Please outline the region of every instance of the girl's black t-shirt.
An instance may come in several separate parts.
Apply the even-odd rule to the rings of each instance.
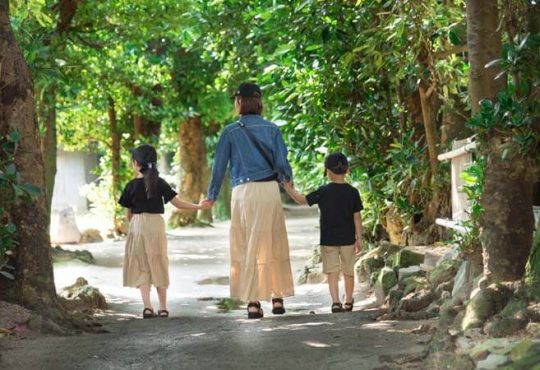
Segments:
[[[132,213],[136,214],[143,213],[164,214],[164,203],[166,203],[173,199],[177,194],[165,180],[160,177],[158,179],[156,195],[152,198],[148,199],[146,194],[144,180],[143,178],[136,178],[132,180],[126,185],[118,202],[122,206],[131,209]]]
[[[320,211],[320,245],[327,246],[342,246],[355,244],[356,239],[356,232],[354,222],[354,213],[359,212],[364,208],[358,190],[352,186],[346,183],[330,183],[321,187],[315,191],[307,195],[306,199],[309,205],[318,204]]]

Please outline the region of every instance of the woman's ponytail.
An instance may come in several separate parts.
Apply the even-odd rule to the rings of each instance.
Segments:
[[[148,200],[149,199],[157,195],[157,187],[159,175],[157,168],[156,163],[148,163],[141,166],[141,173],[143,174],[144,178],[145,189]]]

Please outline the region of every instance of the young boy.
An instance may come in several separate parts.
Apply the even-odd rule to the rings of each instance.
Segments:
[[[353,310],[354,270],[355,256],[362,248],[362,225],[360,212],[363,208],[359,191],[344,181],[348,170],[348,160],[342,153],[334,153],[327,156],[325,160],[325,171],[330,182],[305,196],[298,193],[291,182],[283,184],[286,190],[293,200],[299,204],[318,204],[320,211],[320,247],[324,273],[328,275],[328,283],[332,302],[331,311],[334,313]],[[338,283],[340,270],[343,274],[345,283],[345,301],[343,306],[340,301]]]

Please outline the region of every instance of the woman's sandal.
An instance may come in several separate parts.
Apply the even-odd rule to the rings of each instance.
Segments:
[[[333,303],[331,307],[331,312],[334,313],[339,313],[343,312],[343,307],[341,303],[337,302],[338,303]]]
[[[144,308],[143,313],[143,317],[144,319],[153,318],[155,317],[154,312],[152,308]]]
[[[285,314],[286,311],[284,307],[283,299],[281,298],[272,298],[272,313],[275,315],[280,315]]]
[[[160,318],[167,318],[169,317],[169,313],[168,310],[158,310],[157,315]]]
[[[259,319],[263,317],[263,311],[261,307],[260,302],[256,301],[254,302],[250,302],[247,306],[248,315],[248,319]],[[254,307],[258,310],[256,311],[250,311],[250,307],[251,308]]]

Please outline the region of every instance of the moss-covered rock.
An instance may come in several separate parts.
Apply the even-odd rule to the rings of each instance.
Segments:
[[[525,339],[515,345],[510,353],[510,357],[514,363],[510,367],[510,369],[538,369],[540,362],[540,343],[533,341],[529,339]]]
[[[394,289],[389,292],[388,299],[388,303],[390,311],[394,312],[395,310],[396,312],[399,307],[399,303],[403,296],[403,291],[402,291],[398,289]]]
[[[466,330],[470,328],[474,328],[481,327],[485,322],[488,319],[498,312],[502,311],[512,296],[513,293],[511,289],[501,284],[492,284],[485,289],[479,290],[475,293],[473,297],[467,306],[465,316],[462,323],[462,329]]]
[[[89,251],[85,250],[78,250],[72,251],[66,250],[60,247],[61,246],[57,246],[52,249],[52,254],[53,262],[64,262],[68,261],[77,260],[90,264],[94,264],[95,262],[93,256]]]
[[[320,249],[318,245],[314,245],[312,249],[311,255],[302,272],[298,278],[298,284],[313,284],[325,282],[327,278],[322,269],[322,260],[320,252]]]
[[[504,337],[513,335],[525,328],[529,320],[527,304],[524,300],[513,298],[509,302],[502,311],[493,317],[493,319],[486,323],[484,327],[484,332],[493,337]]]
[[[392,268],[387,267],[383,267],[385,268],[382,268],[379,274],[378,281],[381,285],[385,295],[386,293],[387,295],[391,288],[395,286],[398,282],[397,276],[395,272]]]
[[[422,254],[406,248],[404,248],[397,253],[396,258],[394,262],[396,264],[393,266],[398,266],[403,268],[422,264],[424,260],[424,254]]]
[[[106,300],[102,293],[97,288],[90,286],[87,280],[81,277],[79,277],[73,285],[64,288],[60,294],[62,298],[66,299],[66,305],[73,309],[81,308],[79,309],[106,309],[107,305]]]
[[[442,283],[451,280],[456,274],[458,269],[461,262],[457,260],[443,260],[442,262],[429,272],[428,276],[428,280],[431,286],[434,288],[438,286]]]
[[[435,298],[434,294],[429,290],[422,290],[424,291],[414,292],[409,294],[401,299],[400,304],[400,308],[408,312],[414,312],[419,311],[427,307],[432,303]]]

